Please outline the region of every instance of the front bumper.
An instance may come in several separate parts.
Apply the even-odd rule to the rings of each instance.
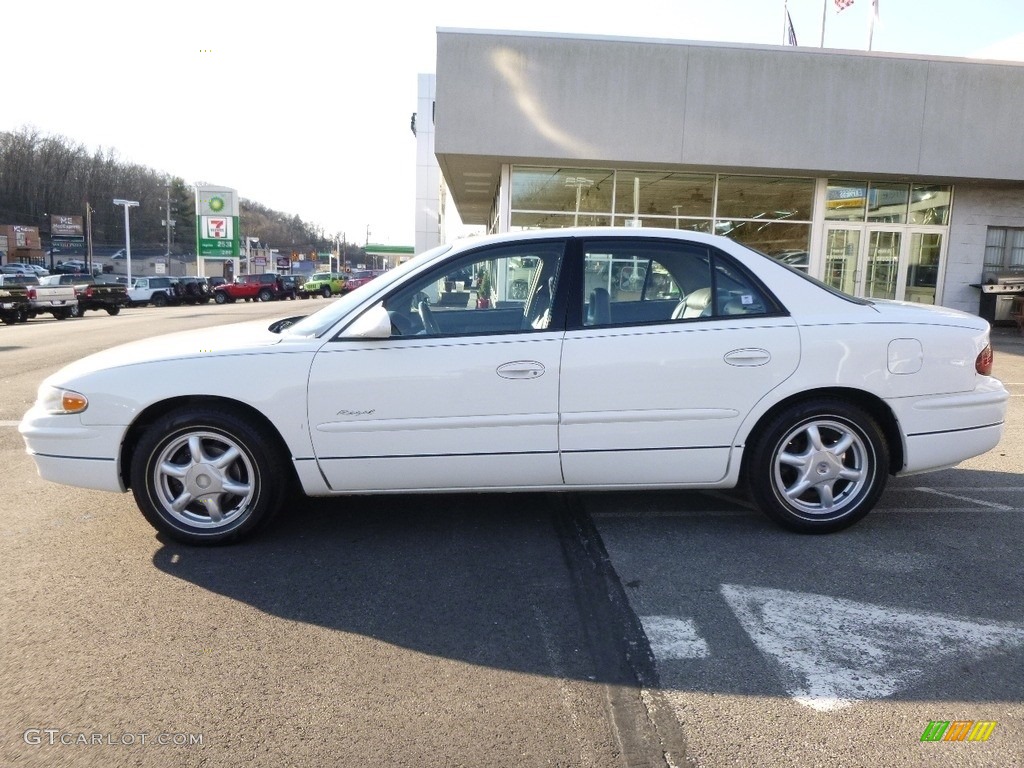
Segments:
[[[18,428],[25,442],[27,451],[35,463],[40,477],[49,481],[72,486],[114,492],[125,492],[127,487],[121,482],[119,460],[120,447],[126,427],[120,426],[84,426],[77,415],[51,415],[33,408],[25,414]]]

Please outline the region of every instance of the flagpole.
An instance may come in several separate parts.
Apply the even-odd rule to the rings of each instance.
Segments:
[[[825,27],[827,11],[828,0],[823,0],[823,10],[821,28],[821,38],[820,47],[823,48],[824,46],[825,32]]]
[[[784,0],[783,28],[782,41],[782,45],[786,46],[788,35],[787,19],[788,11],[788,0]]]
[[[870,12],[871,16],[869,30],[868,51],[872,51],[873,33],[874,27],[877,16],[877,6],[878,0],[872,0]]]

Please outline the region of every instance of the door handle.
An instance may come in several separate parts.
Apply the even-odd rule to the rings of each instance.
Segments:
[[[744,349],[739,349],[728,352],[724,357],[725,362],[733,366],[754,367],[767,364],[771,359],[771,354],[766,350],[758,348],[748,348]]]
[[[496,369],[496,373],[501,377],[507,379],[534,379],[543,375],[546,370],[542,363],[535,361],[513,361],[501,365]]]

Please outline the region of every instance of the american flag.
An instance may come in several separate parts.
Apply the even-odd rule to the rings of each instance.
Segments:
[[[834,0],[837,14],[848,7],[853,4],[854,0]]]
[[[786,11],[787,23],[787,30],[788,44],[792,46],[797,46],[798,44],[794,27],[788,10]]]

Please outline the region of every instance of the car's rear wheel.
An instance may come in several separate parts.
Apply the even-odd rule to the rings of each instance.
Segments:
[[[841,530],[860,520],[873,508],[884,489],[888,477],[889,452],[886,440],[875,419],[860,409],[836,399],[821,399],[796,404],[775,415],[753,442],[747,472],[749,490],[758,507],[770,518],[788,529],[805,533],[826,533]]]
[[[119,314],[120,310],[120,306],[111,306],[106,308],[107,313],[113,316]]]
[[[214,299],[215,303],[219,304],[223,304],[227,303],[228,299],[227,295],[222,291],[216,291]]]
[[[273,300],[274,296],[273,292],[269,289],[264,288],[260,290],[258,297],[259,301],[268,302]]]
[[[332,293],[331,287],[326,285],[321,288],[320,294],[325,298],[331,298]]]
[[[156,307],[164,307],[168,305],[168,299],[165,293],[156,293],[151,298],[151,303]]]
[[[233,413],[204,409],[175,411],[154,422],[143,435],[131,458],[131,484],[136,501],[147,520],[159,531],[176,540],[191,544],[220,544],[241,540],[266,525],[282,504],[289,485],[281,480],[281,458],[266,434]]]

